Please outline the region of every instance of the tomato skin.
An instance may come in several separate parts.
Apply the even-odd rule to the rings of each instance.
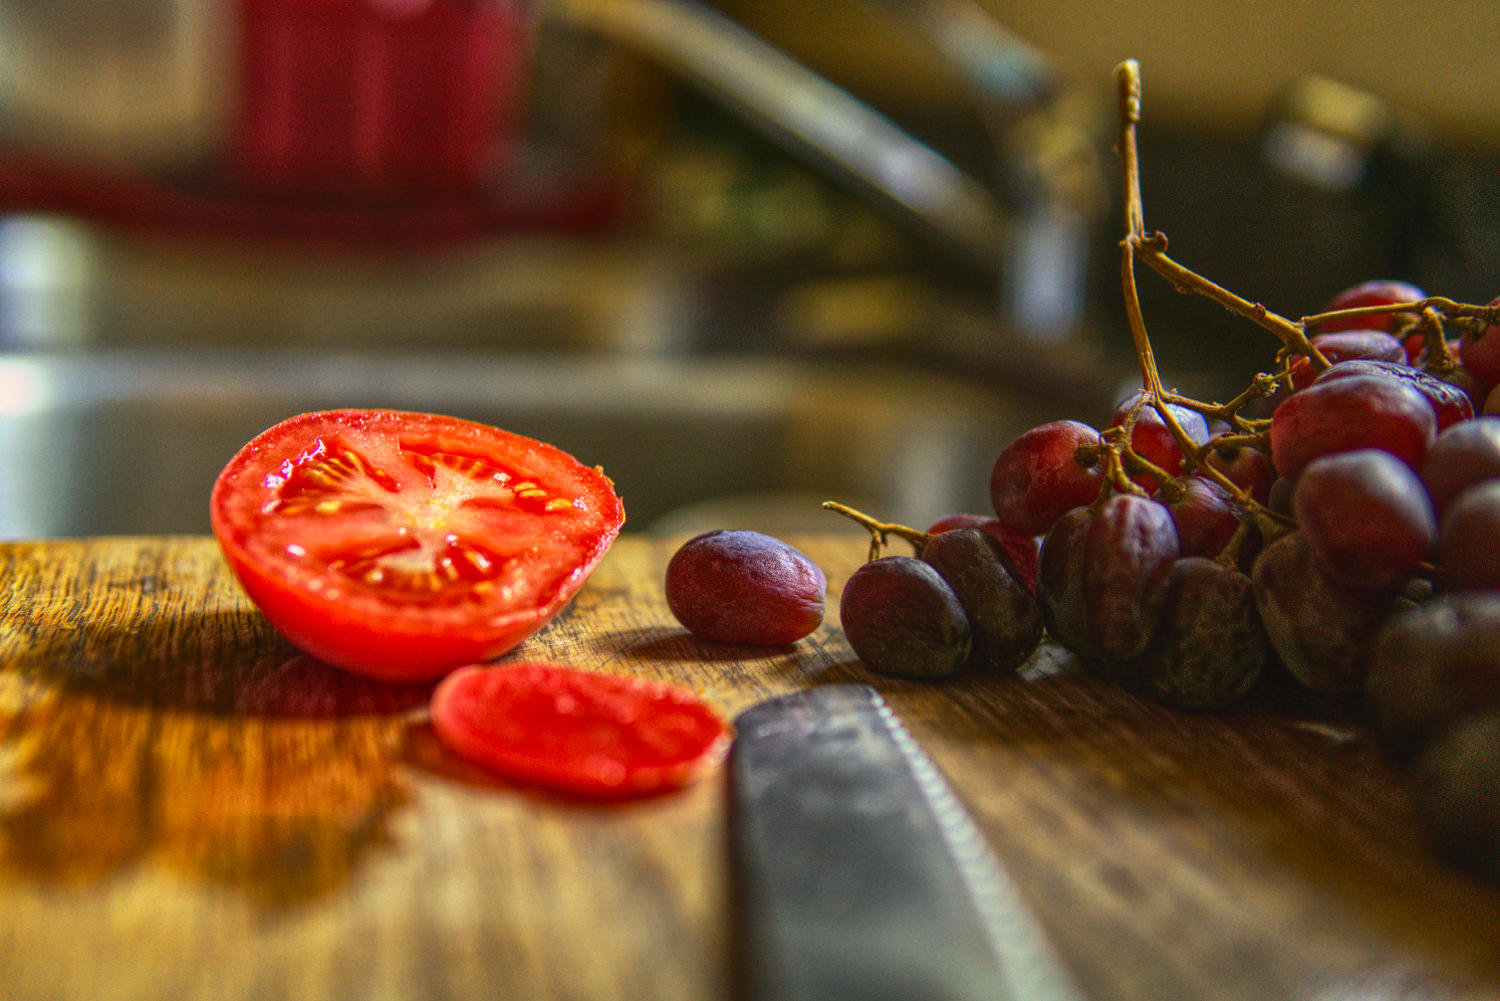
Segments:
[[[461,665],[498,658],[543,626],[574,597],[621,530],[625,511],[608,478],[551,445],[457,418],[383,410],[339,410],[298,415],[261,433],[232,458],[216,481],[210,499],[211,524],[227,563],[247,594],[271,623],[298,648],[336,666],[384,681],[418,681],[436,678]],[[384,545],[418,538],[409,545],[428,561],[412,573],[408,555],[368,557],[371,539]],[[362,495],[328,479],[329,471],[347,474],[353,468]],[[402,590],[390,582],[398,569],[426,587]],[[435,571],[452,570],[455,553],[476,581]],[[341,468],[330,465],[341,456],[353,456]],[[526,489],[543,499],[529,503]]]
[[[454,671],[438,683],[430,703],[431,722],[441,742],[461,758],[503,778],[593,800],[617,800],[675,791],[702,777],[718,763],[730,740],[730,727],[713,708],[686,689],[636,677],[605,674],[549,663],[520,662],[513,664],[468,666]]]

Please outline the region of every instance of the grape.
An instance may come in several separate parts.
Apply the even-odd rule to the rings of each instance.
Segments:
[[[718,642],[777,645],[792,643],[808,635],[823,622],[826,576],[808,557],[786,543],[761,533],[743,530],[720,530],[701,534],[685,542],[669,561],[665,578],[665,592],[669,607],[680,623],[695,635]]]
[[[1012,530],[1031,536],[1041,535],[1066,511],[1093,501],[1100,491],[1103,464],[1093,459],[1080,461],[1079,450],[1100,445],[1099,433],[1087,425],[1071,420],[1048,422],[1024,432],[999,455],[992,469],[990,483],[991,500],[998,520]]]
[[[1151,698],[1185,709],[1218,709],[1240,699],[1260,677],[1271,650],[1257,611],[1252,583],[1248,576],[1204,557],[1186,557],[1173,563],[1165,585],[1165,610],[1150,645],[1128,666],[1128,677]]]
[[[957,596],[971,630],[970,667],[990,673],[1012,673],[1038,648],[1043,630],[1043,621],[1035,597],[1002,564],[991,541],[980,529],[967,528],[948,531],[934,536],[922,549],[921,559],[936,569]]]
[[[1023,534],[1007,527],[996,518],[975,514],[960,513],[944,516],[927,528],[927,533],[933,535],[959,528],[977,528],[995,543],[996,552],[1005,568],[1034,594],[1039,556],[1039,543],[1036,536]]]
[[[1500,324],[1487,326],[1483,331],[1466,333],[1461,341],[1458,353],[1460,363],[1484,386],[1493,387],[1500,383]],[[1500,306],[1500,296],[1488,302],[1489,307]]]
[[[1428,749],[1416,766],[1413,787],[1416,810],[1434,848],[1451,863],[1472,873],[1500,880],[1500,784],[1495,777],[1500,774],[1500,712],[1471,717],[1451,728]]]
[[[1353,359],[1334,364],[1320,374],[1315,382],[1321,383],[1357,375],[1384,377],[1408,383],[1422,393],[1432,407],[1437,420],[1438,431],[1474,416],[1474,404],[1469,394],[1454,384],[1448,383],[1426,371],[1406,365],[1363,359]]]
[[[1374,643],[1364,689],[1366,708],[1377,733],[1394,753],[1403,758],[1412,756],[1443,729],[1467,715],[1500,707],[1500,594],[1489,592],[1442,595],[1423,605],[1394,615],[1380,630]]]
[[[1357,359],[1374,360],[1405,365],[1408,360],[1405,346],[1393,336],[1382,331],[1366,329],[1352,329],[1320,334],[1309,339],[1331,365],[1340,361]],[[1313,370],[1311,357],[1299,356],[1291,360],[1290,373],[1293,388],[1300,390],[1311,384],[1319,373]]]
[[[1330,312],[1347,309],[1417,301],[1427,297],[1422,290],[1406,282],[1391,280],[1372,280],[1344,290],[1334,297],[1320,312]],[[1370,329],[1388,332],[1394,331],[1401,313],[1358,316],[1326,321],[1318,326],[1320,334],[1347,330]]]
[[[1251,498],[1262,504],[1268,503],[1271,488],[1276,478],[1269,456],[1259,449],[1248,446],[1215,447],[1208,453],[1207,464],[1222,473],[1237,486],[1248,492]]]
[[[1394,456],[1371,448],[1320,457],[1307,465],[1294,487],[1293,508],[1296,520],[1321,569],[1344,586],[1359,588],[1385,588],[1413,576],[1431,553],[1437,536],[1437,520],[1418,474]]]
[[[1415,466],[1420,464],[1436,433],[1436,415],[1424,396],[1411,385],[1389,378],[1367,375],[1353,375],[1329,381],[1321,380],[1289,397],[1274,412],[1270,431],[1273,463],[1282,476],[1295,480],[1307,464],[1320,456],[1363,448],[1380,448]]]
[[[1183,481],[1184,492],[1182,497],[1167,504],[1177,532],[1182,556],[1218,557],[1229,543],[1244,517],[1243,512],[1225,489],[1218,484],[1200,476],[1192,476]]]
[[[1440,517],[1453,499],[1466,488],[1487,479],[1500,478],[1500,417],[1483,416],[1454,425],[1438,434],[1421,468],[1421,475]]]
[[[861,565],[846,581],[839,605],[842,625],[853,652],[873,671],[898,678],[933,679],[953,675],[966,663],[972,647],[970,627],[958,597],[934,567],[914,557],[886,556]]]
[[[1110,422],[1111,427],[1123,426],[1131,410],[1141,406],[1131,433],[1130,446],[1135,453],[1174,476],[1181,472],[1184,461],[1183,451],[1159,411],[1148,402],[1142,405],[1143,392],[1137,392],[1120,403],[1116,408]],[[1201,414],[1181,406],[1166,405],[1193,444],[1203,445],[1209,438],[1207,423]],[[1139,474],[1132,479],[1144,489],[1155,491],[1160,486],[1150,474]]]
[[[1148,645],[1164,605],[1166,577],[1180,551],[1176,530],[1167,507],[1151,499],[1132,494],[1116,494],[1100,506],[1089,525],[1084,545],[1083,592],[1088,629],[1093,643],[1103,656],[1119,659],[1136,655]]]
[[[1452,501],[1442,520],[1438,547],[1443,583],[1450,591],[1500,589],[1500,480],[1495,478],[1468,488]]]
[[[1386,592],[1343,588],[1319,569],[1303,532],[1292,531],[1266,547],[1257,558],[1251,575],[1258,609],[1272,647],[1290,672],[1308,689],[1327,696],[1342,697],[1359,691],[1375,631],[1393,611],[1395,598]]]
[[[1036,594],[1047,632],[1060,644],[1077,655],[1087,658],[1097,657],[1099,652],[1090,634],[1083,591],[1084,569],[1086,565],[1085,543],[1095,513],[1088,507],[1078,507],[1066,513],[1055,522],[1042,542]]]

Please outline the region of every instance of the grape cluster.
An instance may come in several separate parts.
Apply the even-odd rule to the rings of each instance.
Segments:
[[[1284,347],[1275,366],[1231,405],[1204,403],[1147,388],[1121,401],[1102,430],[1071,418],[1047,422],[1018,435],[996,458],[989,478],[993,516],[950,515],[922,534],[851,513],[873,531],[872,559],[845,584],[840,613],[852,647],[872,670],[905,677],[947,677],[962,670],[1015,671],[1046,634],[1098,674],[1167,705],[1190,710],[1218,709],[1241,699],[1269,672],[1283,672],[1319,698],[1362,703],[1375,731],[1394,754],[1411,763],[1435,843],[1470,868],[1500,876],[1500,581],[1500,327],[1475,306],[1450,341],[1423,292],[1403,283],[1371,282],[1335,296],[1301,351]],[[918,556],[879,556],[880,544],[893,532],[915,543]]]

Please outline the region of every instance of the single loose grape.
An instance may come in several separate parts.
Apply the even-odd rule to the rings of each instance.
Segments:
[[[700,534],[683,544],[668,563],[664,587],[670,610],[683,626],[701,638],[728,643],[780,645],[792,643],[812,633],[823,621],[827,577],[807,556],[781,540],[749,530],[718,530]]]
[[[914,557],[886,556],[861,565],[845,582],[840,602],[840,615],[844,631],[856,656],[873,671],[889,676],[917,679],[935,679],[953,675],[967,662],[971,648],[971,629],[957,595],[934,567]]]

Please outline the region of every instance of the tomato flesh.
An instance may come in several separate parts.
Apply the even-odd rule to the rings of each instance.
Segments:
[[[333,665],[370,676],[403,682],[437,677],[456,667],[505,654],[546,623],[576,594],[624,525],[624,508],[607,477],[549,444],[458,418],[385,410],[337,410],[295,416],[261,433],[232,458],[215,483],[210,502],[212,527],[229,564],[252,601],[293,644]]]
[[[600,799],[636,797],[676,790],[701,777],[718,762],[729,741],[729,728],[721,716],[690,691],[654,681],[540,663],[518,663],[513,665],[464,667],[440,681],[431,700],[431,721],[441,742],[461,758],[505,778],[574,795]]]

